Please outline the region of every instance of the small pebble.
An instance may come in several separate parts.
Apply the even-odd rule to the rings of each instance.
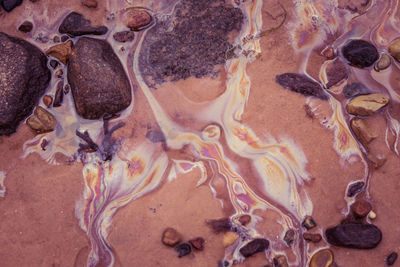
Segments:
[[[246,258],[251,256],[257,253],[262,252],[268,249],[269,245],[269,241],[265,239],[261,238],[258,238],[251,241],[241,248],[240,248],[239,252]]]
[[[351,209],[356,217],[362,218],[368,215],[372,208],[371,204],[365,200],[361,199],[360,199],[351,205]]]
[[[327,59],[330,60],[336,57],[336,55],[335,51],[333,47],[327,47],[327,48],[323,50],[321,54]]]
[[[389,45],[388,50],[391,55],[396,61],[400,62],[400,39],[396,39]]]
[[[237,240],[239,236],[236,233],[232,232],[229,231],[224,234],[222,242],[224,247],[226,248],[232,245]]]
[[[390,56],[384,53],[385,54],[382,54],[379,60],[375,65],[374,69],[379,72],[379,71],[387,69],[391,64],[391,60]]]
[[[44,152],[45,151],[47,146],[49,143],[47,140],[48,139],[43,139],[43,141],[41,143],[41,148]]]
[[[61,69],[57,69],[59,70],[56,70],[54,74],[59,78],[61,78],[63,74],[63,70]]]
[[[222,232],[226,232],[230,230],[231,228],[230,218],[222,218],[220,219],[210,220],[206,221],[207,225],[209,225],[213,230],[216,233]]]
[[[63,43],[67,41],[69,38],[67,35],[63,35],[61,38],[61,42],[63,42]]]
[[[30,32],[33,28],[33,24],[29,21],[26,21],[22,23],[18,28],[19,31],[26,33]]]
[[[180,242],[182,238],[180,234],[173,228],[169,228],[166,228],[162,234],[162,243],[165,245],[170,246],[174,246]]]
[[[316,222],[314,220],[311,216],[307,216],[302,223],[302,226],[306,228],[308,230],[309,230],[317,226]]]
[[[289,267],[287,260],[287,258],[283,255],[278,255],[274,257],[273,261],[274,267]]]
[[[192,239],[188,241],[192,246],[194,248],[197,250],[202,251],[204,249],[204,245],[205,241],[204,238],[200,237],[199,237]]]
[[[53,42],[55,43],[59,43],[61,39],[59,39],[61,38],[57,35],[53,37]]]
[[[69,84],[65,84],[64,89],[64,94],[68,94],[70,90],[70,85]]]
[[[124,14],[125,20],[125,25],[129,28],[134,31],[136,31],[140,30],[151,23],[152,18],[148,12],[142,9],[136,8],[131,8]]]
[[[134,40],[135,35],[133,31],[120,31],[122,32],[117,32],[113,34],[113,37],[116,41],[124,43],[125,42]]]
[[[285,235],[283,240],[284,240],[289,247],[293,244],[295,237],[295,231],[292,229],[290,229],[286,231]]]
[[[57,123],[56,119],[53,115],[43,108],[39,106],[37,106],[34,111],[34,114],[27,119],[26,124],[33,130],[38,134],[53,131]]]
[[[55,96],[54,100],[53,107],[60,107],[63,101],[63,96],[64,94],[63,89],[63,85],[64,81],[62,80],[60,80],[57,85],[57,87]]]
[[[369,218],[373,220],[374,219],[375,219],[377,215],[376,214],[375,212],[371,210],[368,215]]]
[[[398,254],[395,252],[393,252],[389,254],[386,258],[386,265],[388,266],[392,266],[396,261],[398,257]]]
[[[351,184],[348,189],[347,194],[348,197],[352,197],[361,192],[362,191],[365,184],[364,182],[360,181],[357,182],[352,184]]]
[[[82,5],[83,5],[89,8],[97,8],[98,3],[97,2],[96,0],[82,0]]]
[[[238,220],[243,226],[245,226],[249,224],[251,220],[251,216],[246,214],[241,216],[240,216]]]
[[[333,252],[329,249],[322,249],[324,250],[320,250],[313,255],[310,261],[310,267],[329,267],[334,266],[334,257]]]
[[[176,244],[175,249],[178,253],[178,257],[180,258],[190,254],[192,250],[190,244],[186,243],[182,243],[177,245]]]
[[[315,234],[311,233],[303,233],[303,237],[306,241],[316,243],[320,242],[322,240],[322,236],[318,233]]]
[[[59,65],[58,61],[57,61],[53,59],[49,61],[51,62],[49,63],[52,68],[54,69]]]
[[[55,58],[56,58],[65,65],[66,65],[72,52],[72,46],[73,44],[71,40],[61,44],[56,45],[50,48],[46,51],[46,55],[49,55]]]
[[[53,98],[51,96],[47,95],[45,95],[42,100],[43,100],[43,102],[48,109],[51,105],[53,101]]]

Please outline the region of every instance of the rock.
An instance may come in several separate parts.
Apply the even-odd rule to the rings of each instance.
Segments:
[[[232,245],[237,240],[239,236],[235,233],[230,231],[224,234],[222,242],[224,247],[226,248]]]
[[[370,0],[338,0],[338,8],[350,10],[349,11],[352,13],[364,14],[368,9],[371,5],[372,1]]]
[[[63,35],[61,38],[61,42],[63,42],[63,43],[67,41],[69,38],[69,36],[67,35]]]
[[[392,266],[396,261],[398,257],[398,254],[395,252],[390,253],[388,256],[387,255],[385,262],[386,260],[386,265],[388,266]]]
[[[166,140],[164,135],[162,131],[161,130],[149,129],[146,134],[146,138],[150,140],[150,141],[154,143],[161,142],[165,142]]]
[[[382,238],[382,234],[380,230],[375,225],[369,224],[363,224],[349,223],[347,224],[341,224],[334,227],[326,230],[325,233],[328,242],[333,245],[341,247],[355,248],[362,249],[371,249],[376,247],[380,242]]]
[[[375,169],[378,169],[383,166],[386,162],[386,158],[382,157],[378,157],[372,154],[373,153],[368,153],[367,156],[367,158],[372,164]]]
[[[240,216],[238,220],[240,224],[243,224],[241,225],[245,226],[249,224],[251,220],[251,216],[247,214]]]
[[[374,139],[376,138],[376,135],[374,135],[366,124],[364,120],[359,118],[354,118],[350,121],[350,125],[353,132],[355,134],[357,138],[362,144],[365,147]]]
[[[389,99],[387,96],[380,94],[370,94],[366,95],[362,95],[354,97],[349,103],[348,102],[347,109],[348,113],[354,115],[367,116],[371,115],[383,107],[384,107],[389,103]]]
[[[53,107],[57,107],[61,106],[61,105],[63,101],[63,96],[64,94],[63,89],[63,85],[64,81],[62,80],[58,82],[55,96],[54,100]]]
[[[316,243],[320,242],[322,240],[322,236],[318,233],[315,234],[311,233],[303,233],[303,238],[307,241],[311,242]]]
[[[305,75],[293,73],[284,73],[276,76],[276,82],[283,87],[290,90],[305,96],[313,96],[324,100],[328,100],[328,96],[324,92],[320,84],[312,80]]]
[[[134,40],[134,32],[130,31],[120,31],[122,32],[117,32],[113,34],[114,41],[115,40],[119,42],[125,42]]]
[[[61,39],[60,37],[56,35],[56,36],[53,37],[53,41],[54,43],[58,43],[62,40]]]
[[[45,95],[42,100],[43,100],[43,102],[48,109],[51,105],[53,101],[53,98],[51,96],[47,95]]]
[[[37,133],[39,134],[53,131],[57,123],[57,122],[53,115],[43,108],[39,106],[37,106],[34,111],[34,114],[28,118],[26,122],[29,127]]]
[[[5,11],[10,12],[16,7],[22,4],[23,0],[2,0],[1,2],[0,0],[1,5],[4,9]]]
[[[348,78],[348,73],[347,66],[338,58],[331,62],[330,62],[326,69],[326,73],[328,81],[326,85],[327,89],[335,85]]]
[[[65,65],[66,65],[72,52],[72,46],[73,44],[71,40],[61,44],[56,45],[50,48],[46,51],[46,54],[55,58],[56,58]]]
[[[149,13],[143,9],[137,8],[129,8],[124,14],[124,19],[125,25],[133,31],[138,31],[149,25],[151,23],[152,19]]]
[[[377,59],[378,61],[379,56],[378,52],[374,45],[364,40],[356,39],[349,41],[342,49],[342,53],[344,57],[348,60],[351,65],[361,68],[370,67]]]
[[[353,83],[349,84],[346,84],[342,91],[345,97],[349,99],[350,98],[352,98],[358,95],[363,95],[372,93],[371,92],[369,89],[362,84],[360,83]]]
[[[396,61],[400,62],[400,39],[396,39],[389,45],[388,50],[390,54]]]
[[[38,102],[48,86],[51,76],[51,74],[47,67],[47,58],[37,47],[21,39],[9,36],[0,32],[0,135],[9,135],[15,132],[19,123],[32,113],[33,108]]]
[[[306,216],[302,223],[302,226],[306,228],[308,230],[309,230],[317,226],[316,222],[314,220],[311,216]]]
[[[273,261],[274,267],[289,267],[287,260],[287,258],[283,255],[278,255],[274,257]]]
[[[192,250],[190,244],[186,243],[180,243],[182,244],[178,244],[174,249],[178,252],[178,257],[180,258],[182,257],[190,254]]]
[[[292,229],[290,229],[286,231],[285,235],[283,240],[284,240],[289,247],[292,245],[295,239],[295,235],[296,235],[294,230]]]
[[[354,196],[363,190],[365,183],[361,181],[357,181],[359,182],[353,183],[351,184],[348,189],[347,194],[348,197],[352,197]]]
[[[333,267],[334,261],[334,257],[333,252],[329,249],[322,249],[324,250],[320,250],[313,254],[313,255],[310,261],[310,267]]]
[[[96,0],[82,0],[82,5],[83,5],[89,8],[97,8],[98,3],[97,2]]]
[[[18,28],[19,31],[26,33],[30,32],[33,28],[33,24],[29,21],[24,21]]]
[[[336,57],[336,53],[333,47],[328,47],[324,49],[321,53],[321,55],[325,57],[326,59],[330,60],[335,58]]]
[[[375,64],[374,69],[379,72],[380,71],[388,68],[391,64],[391,58],[385,53],[383,53],[380,58],[378,62]]]
[[[372,220],[376,218],[376,213],[375,212],[371,210],[368,215],[368,218]]]
[[[202,251],[204,248],[205,241],[204,238],[200,237],[198,237],[193,239],[192,239],[188,241],[191,245],[191,246],[197,250]]]
[[[65,84],[64,89],[64,94],[68,94],[70,90],[70,85],[69,84]]]
[[[131,104],[132,96],[130,82],[121,63],[109,44],[105,41],[86,37],[82,37],[76,42],[69,60],[68,69],[68,81],[71,87],[77,113],[85,119],[97,119],[106,114],[115,114],[127,108]],[[95,79],[90,77],[96,77]]]
[[[50,59],[50,63],[49,63],[52,68],[55,69],[59,64],[57,61],[52,59],[51,61]]]
[[[61,69],[59,69],[54,72],[54,73],[56,77],[61,78],[63,75],[63,70]]]
[[[360,199],[351,205],[351,209],[356,217],[362,218],[368,215],[369,213],[372,209],[372,205],[368,202],[366,200]]]
[[[72,12],[64,19],[59,28],[59,32],[73,36],[79,36],[89,34],[98,35],[102,35],[108,32],[108,28],[104,26],[92,26],[92,24],[90,20],[85,19],[83,15],[79,13],[75,12]]]
[[[162,240],[161,240],[164,245],[171,246],[171,247],[174,246],[180,242],[182,238],[180,234],[173,228],[171,228],[169,227],[164,230],[162,234]]]
[[[269,245],[269,241],[265,239],[261,238],[257,238],[251,241],[241,248],[240,248],[239,252],[246,258],[251,256],[257,253],[262,252],[268,249]]]
[[[231,226],[230,219],[228,218],[220,218],[222,219],[209,220],[205,222],[212,228],[215,233],[224,232],[231,230]]]
[[[48,139],[43,139],[43,141],[41,143],[41,148],[44,152],[46,150],[47,146],[49,143],[47,140]]]

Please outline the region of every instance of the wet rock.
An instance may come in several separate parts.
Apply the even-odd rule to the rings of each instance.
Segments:
[[[347,99],[352,98],[358,95],[361,95],[370,94],[371,92],[367,87],[360,83],[355,82],[357,83],[346,84],[344,88],[343,89],[343,93],[344,95]]]
[[[217,219],[211,220],[206,221],[207,225],[208,225],[212,228],[215,233],[224,232],[226,232],[230,230],[231,228],[230,218],[221,218],[221,219]]]
[[[376,71],[380,71],[386,69],[390,66],[391,62],[391,58],[385,53],[383,53],[380,58],[378,62],[375,64],[374,68]]]
[[[137,8],[129,8],[124,14],[124,19],[125,25],[133,31],[138,31],[149,25],[151,23],[152,19],[149,13],[143,9]]]
[[[50,64],[50,66],[54,69],[59,65],[58,61],[54,60],[51,60],[49,64]]]
[[[379,56],[378,52],[374,45],[368,42],[363,40],[358,39],[356,40],[350,40],[342,49],[342,53],[344,57],[348,60],[351,65],[361,68],[370,67],[377,59],[378,61]]]
[[[108,32],[108,28],[104,26],[92,26],[92,24],[90,20],[83,18],[85,17],[81,14],[76,12],[71,12],[63,21],[60,26],[59,28],[59,32],[73,36],[79,36],[89,34],[98,35],[102,35]]]
[[[392,266],[396,261],[398,257],[398,254],[395,252],[390,253],[388,256],[387,255],[385,262],[386,260],[386,265],[388,266]]]
[[[333,252],[329,249],[324,249],[322,250],[317,251],[319,252],[314,253],[310,261],[310,267],[333,267],[334,261],[334,257]]]
[[[306,216],[302,223],[302,226],[306,228],[308,230],[309,230],[317,226],[316,222],[314,220],[311,216]]]
[[[106,114],[115,114],[125,109],[131,103],[132,97],[130,82],[121,63],[109,44],[105,41],[86,37],[82,37],[76,42],[69,60],[68,69],[68,81],[71,87],[77,113],[85,119],[97,119]],[[95,79],[90,77],[96,77]]]
[[[60,107],[63,101],[63,94],[64,96],[63,87],[64,80],[63,82],[62,80],[58,82],[55,96],[54,100],[53,107]]]
[[[354,196],[363,190],[365,183],[361,181],[358,181],[358,182],[351,184],[348,189],[347,194],[348,197],[352,197]]]
[[[245,226],[249,224],[251,220],[251,216],[247,214],[240,216],[238,220],[240,224],[243,224],[241,225]]]
[[[389,45],[388,50],[391,55],[396,61],[400,62],[400,39],[396,39]]]
[[[314,233],[303,233],[303,237],[306,241],[316,243],[320,242],[322,240],[322,236],[318,233],[312,234]]]
[[[98,3],[97,2],[96,0],[82,0],[82,5],[87,7],[90,8],[97,8]]]
[[[51,105],[53,101],[53,98],[51,96],[47,95],[45,95],[42,100],[44,101],[42,102],[46,105],[45,106],[49,108]]]
[[[70,85],[69,84],[65,84],[64,87],[64,94],[68,94],[70,90]]]
[[[232,245],[237,240],[239,236],[235,233],[230,231],[224,234],[222,242],[224,247],[226,248]]]
[[[348,113],[354,115],[367,116],[371,115],[383,107],[384,107],[389,103],[389,99],[387,96],[380,94],[370,94],[366,95],[362,95],[354,97],[349,103],[348,102],[347,109]]]
[[[194,249],[201,251],[205,248],[204,247],[205,242],[204,238],[200,237],[199,237],[192,239],[188,241]]]
[[[305,75],[293,73],[284,73],[276,76],[276,82],[283,87],[290,90],[303,95],[308,96],[313,96],[325,100],[329,98],[324,92],[320,84],[312,80]]]
[[[162,242],[164,245],[171,246],[171,247],[174,246],[179,243],[182,239],[181,235],[173,228],[171,228],[169,227],[164,230],[162,234]]]
[[[327,66],[326,72],[328,81],[326,85],[328,89],[329,88],[335,85],[348,78],[348,73],[347,66],[338,58],[337,58]]]
[[[130,31],[120,31],[122,32],[117,32],[113,34],[114,41],[115,40],[119,42],[126,42],[134,40],[134,32]]]
[[[286,231],[284,238],[284,240],[289,247],[292,245],[295,239],[295,235],[296,235],[294,230],[292,229],[290,229]]]
[[[269,245],[269,241],[265,239],[261,238],[258,238],[251,241],[241,248],[239,251],[244,257],[249,257],[257,253],[262,252],[268,249]]]
[[[30,32],[33,28],[33,24],[29,21],[24,21],[18,28],[19,31],[26,33]]]
[[[30,115],[34,107],[38,102],[45,91],[51,78],[51,74],[47,67],[47,58],[40,50],[31,44],[21,39],[9,36],[0,32],[0,135],[9,135],[14,132],[20,122]]]
[[[146,138],[150,140],[150,141],[154,143],[161,142],[165,142],[166,140],[164,135],[162,131],[160,130],[152,129],[148,129],[147,133],[146,134]]]
[[[380,242],[382,238],[382,234],[380,230],[375,225],[369,224],[362,224],[348,223],[346,224],[340,224],[335,227],[327,229],[325,232],[326,237],[328,242],[333,245],[343,247],[363,249],[371,249],[376,247]]]
[[[358,140],[362,143],[364,147],[368,147],[367,146],[372,140],[376,138],[376,135],[373,134],[363,119],[358,118],[354,118],[350,121],[350,125],[352,130],[356,136]]]
[[[28,118],[26,122],[29,127],[37,133],[42,133],[49,132],[53,131],[57,123],[57,122],[54,116],[49,112],[43,108],[39,106],[37,106],[34,111],[34,114]]]
[[[190,244],[186,243],[182,243],[175,246],[175,249],[178,253],[178,257],[180,258],[182,257],[190,254],[192,250]]]
[[[278,255],[274,257],[273,261],[274,267],[289,267],[287,259],[284,255]]]
[[[50,48],[46,51],[46,54],[55,58],[56,58],[65,65],[66,65],[72,52],[72,46],[73,44],[71,40],[61,44],[56,45]]]
[[[4,0],[0,1],[2,7],[3,7],[5,11],[10,12],[15,8],[20,5],[22,4],[23,0]]]
[[[336,53],[333,47],[328,47],[324,49],[321,53],[321,55],[325,57],[326,59],[330,60],[335,58],[336,57]]]
[[[360,199],[351,205],[351,209],[356,217],[362,218],[368,215],[372,208],[371,204],[365,200],[361,199]]]

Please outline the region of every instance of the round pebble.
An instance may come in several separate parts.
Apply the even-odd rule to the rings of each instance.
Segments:
[[[170,246],[174,246],[180,242],[182,238],[180,234],[173,228],[169,227],[170,228],[166,228],[162,234],[162,238],[161,240],[164,245]]]

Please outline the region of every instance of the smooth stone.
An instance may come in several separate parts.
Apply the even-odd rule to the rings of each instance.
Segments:
[[[77,113],[82,117],[86,119],[98,119],[105,115],[110,115],[115,114],[123,110],[129,106],[132,100],[132,95],[130,82],[121,63],[109,43],[104,40],[82,37],[75,44],[71,53],[68,66],[68,81],[71,87]]]
[[[312,234],[314,233],[303,233],[303,238],[307,241],[311,242],[316,243],[320,242],[322,240],[322,236],[318,233]]]
[[[391,55],[396,61],[400,62],[400,39],[396,39],[389,45],[388,50]]]
[[[385,262],[386,260],[386,265],[388,266],[392,266],[396,261],[398,257],[398,253],[394,252],[391,253],[387,256]]]
[[[161,240],[164,245],[170,246],[172,247],[179,243],[182,239],[182,237],[178,232],[178,231],[173,228],[169,227],[163,231]]]
[[[3,7],[5,11],[10,12],[15,8],[20,5],[22,4],[23,0],[4,0],[0,1],[2,7]]]
[[[302,226],[306,228],[308,230],[309,230],[317,226],[316,222],[314,220],[311,216],[306,216],[302,223]]]
[[[146,11],[144,9],[136,8],[129,8],[123,15],[124,17],[125,25],[133,31],[138,31],[149,25],[151,23],[152,19],[151,15]]]
[[[59,65],[58,61],[57,61],[53,59],[49,61],[51,62],[49,63],[52,68],[54,69]]]
[[[57,124],[57,122],[54,116],[49,112],[43,108],[39,106],[37,106],[34,111],[34,114],[27,119],[26,124],[33,130],[37,133],[39,134],[53,131],[55,127]]]
[[[45,95],[42,100],[45,106],[48,108],[50,107],[53,101],[53,98],[51,96],[47,95]]]
[[[274,257],[273,261],[274,267],[289,267],[289,266],[286,256],[282,255],[278,255]]]
[[[146,138],[152,142],[152,143],[165,142],[166,140],[165,136],[161,130],[152,129],[148,129],[147,133],[146,134]]]
[[[363,249],[371,249],[376,247],[381,241],[382,237],[382,233],[379,228],[374,225],[370,224],[364,224],[348,223],[346,224],[341,224],[331,228],[329,228],[325,231],[325,235],[329,243],[336,246],[343,247]]]
[[[342,81],[348,78],[348,72],[346,64],[345,64],[338,58],[333,61],[328,63],[328,65],[326,69],[326,73],[328,81],[326,85],[327,88],[329,88],[340,83]]]
[[[241,248],[240,248],[239,252],[246,258],[251,256],[257,253],[262,252],[268,249],[269,245],[269,241],[265,239],[261,238],[258,238],[251,241]]]
[[[32,22],[28,21],[24,21],[18,28],[19,31],[26,33],[30,32],[33,28],[33,26]]]
[[[367,216],[372,209],[372,205],[368,202],[366,200],[360,199],[351,205],[351,209],[356,217],[362,218]]]
[[[46,52],[46,56],[47,55],[51,56],[57,59],[65,65],[66,65],[72,52],[72,46],[73,44],[71,40],[67,41],[67,42],[50,47]]]
[[[193,248],[197,250],[202,251],[204,248],[205,241],[204,238],[200,237],[198,237],[193,239],[192,239],[188,241],[192,246]]]
[[[323,89],[320,84],[312,80],[305,75],[301,74],[291,73],[285,73],[276,76],[276,82],[283,87],[290,90],[305,96],[312,96],[325,100],[329,99],[326,93],[324,93]]]
[[[349,103],[348,102],[347,109],[348,113],[354,115],[367,116],[371,115],[389,103],[389,99],[387,96],[380,94],[370,94],[366,95],[362,95],[354,97]]]
[[[350,125],[353,132],[356,136],[357,138],[362,144],[365,147],[373,140],[377,137],[373,134],[369,128],[364,120],[360,118],[354,118],[350,121]]]
[[[370,67],[377,59],[378,61],[379,56],[378,52],[375,46],[368,42],[364,40],[358,39],[354,39],[345,44],[342,49],[342,53],[344,57],[348,60],[351,65],[361,68]]]
[[[178,257],[180,258],[186,256],[190,254],[192,250],[190,244],[186,243],[180,243],[182,244],[178,244],[174,249],[178,252]]]
[[[230,231],[228,232],[226,232],[223,237],[222,243],[225,248],[226,248],[232,245],[237,240],[239,236],[235,233]]]
[[[334,257],[333,252],[329,249],[322,249],[324,250],[320,250],[313,254],[313,255],[310,261],[310,267],[333,267],[334,261]]]
[[[391,64],[391,60],[390,56],[385,53],[383,53],[380,58],[378,62],[375,65],[374,69],[379,72],[379,71],[387,69]]]
[[[57,83],[57,87],[54,99],[53,106],[54,107],[60,107],[63,101],[64,92],[63,91],[63,85],[64,81],[62,80],[61,80]]]
[[[73,36],[78,36],[90,34],[97,35],[103,35],[108,32],[108,28],[105,26],[92,26],[92,24],[90,20],[83,18],[85,17],[81,14],[76,12],[70,12],[72,13],[68,14],[61,24],[59,28],[59,32]]]
[[[360,83],[354,82],[356,83],[346,84],[344,87],[342,92],[347,99],[352,98],[358,95],[370,94],[371,92],[366,86],[361,83]]]
[[[48,86],[51,78],[51,73],[47,67],[47,57],[35,46],[23,40],[0,32],[0,135],[9,135],[15,132],[20,122],[30,115]]]

